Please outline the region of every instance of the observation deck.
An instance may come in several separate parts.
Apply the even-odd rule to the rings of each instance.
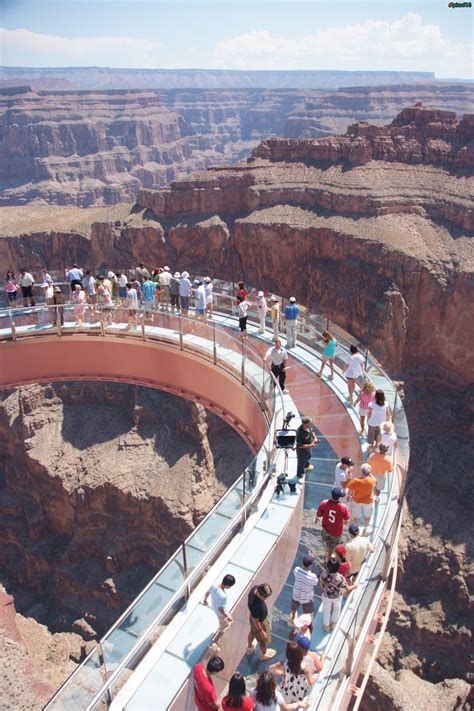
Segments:
[[[325,560],[320,528],[314,526],[314,512],[321,500],[328,497],[334,478],[334,469],[341,456],[351,456],[357,468],[366,460],[364,439],[359,436],[357,410],[346,406],[346,383],[342,373],[351,343],[365,353],[367,374],[377,387],[384,390],[391,409],[399,444],[391,476],[374,509],[372,539],[375,549],[367,559],[358,577],[358,586],[347,598],[334,631],[327,635],[322,628],[320,595],[315,595],[315,617],[311,648],[328,656],[310,695],[311,709],[347,709],[352,697],[352,685],[359,683],[362,689],[352,708],[357,708],[376,653],[371,636],[379,625],[377,613],[384,609],[382,631],[386,624],[396,579],[397,548],[401,519],[401,502],[409,455],[408,429],[403,407],[394,384],[367,348],[335,325],[308,312],[299,321],[296,347],[290,351],[287,367],[287,395],[281,392],[263,358],[273,338],[269,328],[261,335],[249,311],[248,342],[239,340],[232,285],[220,281],[214,288],[214,320],[202,321],[159,311],[141,311],[137,328],[127,329],[128,311],[120,307],[113,309],[110,323],[103,310],[89,305],[82,324],[77,327],[72,306],[65,306],[63,323],[58,308],[42,306],[0,311],[0,386],[4,388],[34,382],[81,379],[114,380],[160,388],[197,401],[223,417],[244,437],[255,455],[243,473],[47,704],[46,709],[171,709],[181,711],[194,709],[192,686],[189,678],[193,665],[207,654],[208,645],[217,629],[216,616],[201,602],[208,587],[230,571],[237,580],[228,597],[235,622],[219,642],[226,669],[214,678],[219,694],[224,692],[236,668],[248,678],[248,686],[269,663],[244,655],[248,629],[247,592],[251,584],[269,582],[272,588],[272,646],[279,651],[273,662],[282,658],[290,629],[288,625],[294,567],[310,550],[321,566]],[[290,452],[286,466],[283,452],[274,448],[275,433],[288,411],[312,416],[319,441],[311,459],[314,469],[292,495],[287,488],[279,498],[274,493],[276,475],[286,467],[290,478],[296,473],[296,456]],[[334,380],[316,378],[323,347],[321,331],[330,330],[338,341]],[[368,669],[360,683],[361,664],[369,659]],[[297,414],[290,426],[301,423]]]

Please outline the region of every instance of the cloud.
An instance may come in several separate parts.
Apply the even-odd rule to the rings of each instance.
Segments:
[[[435,71],[439,76],[471,78],[470,70],[473,47],[471,43],[453,42],[444,37],[439,26],[424,24],[420,15],[416,13],[409,13],[397,20],[367,20],[361,23],[324,29],[313,35],[294,38],[275,36],[266,30],[255,30],[217,43],[213,54],[219,67],[233,69],[289,69],[396,70]]]
[[[161,47],[161,43],[140,38],[114,36],[69,38],[32,32],[26,29],[9,30],[0,28],[0,63],[12,66],[102,66],[144,68],[153,68],[159,66],[157,50]]]

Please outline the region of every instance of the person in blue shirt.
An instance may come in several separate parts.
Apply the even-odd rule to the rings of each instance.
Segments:
[[[321,360],[321,364],[320,371],[316,374],[321,378],[325,366],[328,361],[329,363],[331,375],[330,376],[331,381],[334,377],[334,359],[336,351],[337,342],[333,335],[328,331],[324,331],[322,335],[323,339],[324,347]]]
[[[297,319],[299,314],[299,310],[296,304],[296,298],[292,296],[289,300],[290,303],[285,307],[284,311],[284,315],[286,323],[287,344],[287,348],[294,348],[296,345],[296,333]]]
[[[142,293],[144,302],[144,306],[146,310],[150,310],[154,308],[155,298],[156,283],[148,276],[141,286]]]

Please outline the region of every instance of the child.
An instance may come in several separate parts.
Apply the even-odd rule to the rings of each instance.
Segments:
[[[366,415],[367,417],[369,406],[375,399],[376,386],[370,381],[366,381],[363,385],[355,402],[355,406],[359,405],[360,429],[360,434],[364,434]]]

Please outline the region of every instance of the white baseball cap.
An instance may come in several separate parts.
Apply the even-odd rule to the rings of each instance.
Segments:
[[[210,277],[208,276],[204,278],[204,281],[208,283],[210,283],[212,281]]]
[[[169,266],[164,266],[164,271],[170,271],[170,270]]]
[[[259,296],[257,297],[261,297],[264,296],[264,292],[263,291],[259,291],[257,295]]]
[[[296,298],[293,296],[292,297],[291,296],[289,300],[291,303],[295,303],[296,302]]]

